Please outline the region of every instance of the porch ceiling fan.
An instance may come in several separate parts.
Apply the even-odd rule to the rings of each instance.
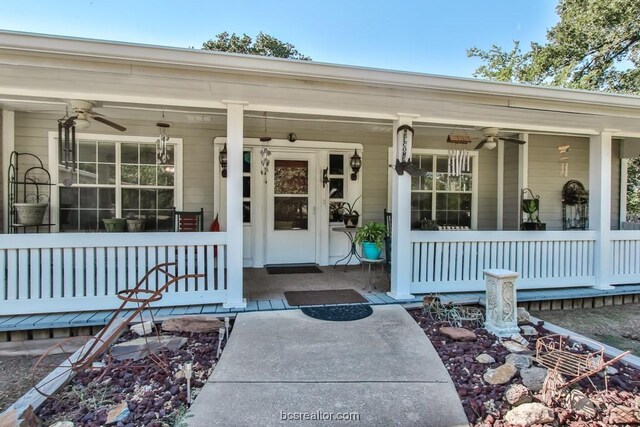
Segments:
[[[80,100],[70,100],[70,107],[75,114],[66,119],[65,125],[69,125],[74,121],[76,129],[85,129],[89,127],[91,123],[90,119],[104,124],[117,130],[122,132],[127,131],[125,127],[110,120],[101,114],[93,111],[95,105],[93,102]]]
[[[476,150],[483,149],[494,149],[497,145],[498,140],[520,144],[526,144],[526,141],[514,138],[507,137],[503,137],[498,135],[500,131],[499,129],[494,127],[488,128],[482,128],[481,131],[484,137],[480,142],[474,149]]]

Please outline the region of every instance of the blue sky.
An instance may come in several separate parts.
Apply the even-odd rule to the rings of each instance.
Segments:
[[[180,47],[200,47],[202,43],[223,30],[253,36],[262,31],[295,45],[298,50],[316,61],[466,77],[470,77],[479,62],[466,57],[466,49],[475,45],[487,50],[493,43],[510,48],[513,40],[521,40],[525,46],[531,41],[544,42],[547,29],[556,23],[555,0],[458,0],[444,1],[428,0],[411,2],[328,0],[314,2],[301,0],[246,1],[242,0],[211,1],[121,0],[64,0],[58,1],[0,0],[0,29],[113,40]]]

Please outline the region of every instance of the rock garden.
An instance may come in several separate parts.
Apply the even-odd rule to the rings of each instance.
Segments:
[[[70,382],[46,400],[35,412],[38,418],[32,417],[25,425],[54,425],[58,427],[81,426],[166,426],[183,425],[190,401],[196,397],[215,367],[224,344],[225,322],[211,316],[185,316],[166,320],[161,324],[146,323],[135,325],[117,339],[108,352],[96,358],[90,367],[77,372]]]
[[[511,339],[498,339],[477,323],[445,321],[427,310],[412,310],[411,314],[430,339],[451,375],[471,426],[532,426],[545,425],[577,427],[619,425],[636,425],[640,423],[640,371],[621,362],[606,367],[598,373],[582,379],[569,387],[564,387],[550,400],[543,395],[543,385],[550,371],[536,361],[535,346],[536,340],[541,337],[555,338],[540,324],[533,325],[526,310],[518,309],[519,334],[515,334]],[[572,354],[583,354],[591,351],[582,345],[571,341],[562,342],[563,350]]]

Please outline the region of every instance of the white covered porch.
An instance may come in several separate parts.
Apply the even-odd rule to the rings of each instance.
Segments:
[[[14,149],[40,147],[57,116],[43,112],[53,106],[62,112],[68,98],[94,100],[111,118],[124,120],[134,137],[154,135],[154,118],[166,110],[184,118],[172,136],[183,139],[183,174],[176,207],[205,208],[205,226],[220,212],[222,233],[92,233],[6,234],[0,236],[0,310],[8,314],[56,313],[67,310],[103,310],[118,304],[115,293],[132,285],[147,269],[160,262],[177,261],[179,271],[206,275],[170,290],[157,306],[183,306],[218,303],[228,310],[245,308],[243,267],[248,264],[259,267],[269,262],[264,241],[269,231],[244,222],[246,202],[251,202],[252,219],[269,214],[266,206],[260,206],[258,184],[253,182],[251,196],[245,197],[245,177],[260,179],[260,168],[245,173],[245,151],[259,152],[258,138],[265,134],[262,117],[271,117],[268,130],[283,153],[306,153],[309,162],[308,177],[314,182],[308,214],[315,227],[315,263],[329,266],[344,253],[345,241],[336,239],[329,220],[329,189],[322,186],[322,170],[329,166],[330,155],[360,150],[364,166],[354,181],[345,176],[345,202],[363,195],[357,206],[362,222],[381,221],[385,207],[393,213],[390,298],[401,301],[429,292],[475,291],[483,289],[483,269],[504,268],[520,272],[519,286],[530,290],[587,286],[605,290],[612,285],[639,282],[640,231],[618,231],[620,190],[615,180],[620,140],[638,141],[640,101],[635,97],[624,97],[308,63],[188,51],[77,40],[51,40],[39,36],[5,35],[0,50],[3,159]],[[412,155],[434,155],[446,148],[446,135],[456,128],[472,133],[483,127],[497,127],[530,143],[516,148],[499,143],[495,150],[480,150],[475,167],[477,192],[471,191],[471,231],[412,231],[412,182],[407,174],[400,176],[388,167],[398,149],[396,130],[404,124],[415,128]],[[557,143],[569,137],[576,148],[576,176],[586,182],[589,190],[589,230],[559,231],[557,185],[536,177],[558,173],[555,159],[547,164],[538,159],[555,155]],[[530,187],[544,195],[543,206],[556,206],[545,213],[557,226],[546,231],[517,231],[520,189]],[[221,178],[219,154],[226,143],[227,177]],[[46,59],[32,48],[51,49]],[[297,144],[286,139],[288,132],[297,133]],[[30,125],[34,116],[40,127]],[[22,50],[19,62],[14,50]],[[45,145],[46,153],[57,148]]]

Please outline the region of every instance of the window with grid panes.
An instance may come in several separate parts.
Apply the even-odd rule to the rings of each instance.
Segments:
[[[172,209],[175,204],[175,183],[174,144],[168,146],[169,160],[166,164],[156,164],[156,147],[154,143],[78,140],[78,166],[75,172],[60,165],[59,208],[60,231],[93,231],[105,229],[102,219],[114,218],[137,219],[145,219],[145,230],[170,230]],[[69,181],[74,182],[72,186],[63,185]]]
[[[471,227],[472,211],[472,172],[475,165],[476,157],[472,155],[469,171],[457,176],[448,173],[448,155],[414,154],[412,162],[423,170],[428,172],[426,176],[411,178],[412,185],[411,202],[411,229],[429,229],[433,226],[464,226]]]
[[[345,156],[342,154],[329,154],[329,168],[328,172],[329,184],[329,197],[330,201],[329,206],[329,222],[338,222],[342,221],[342,217],[340,210],[343,202],[346,201],[345,196],[346,179],[345,166]]]

